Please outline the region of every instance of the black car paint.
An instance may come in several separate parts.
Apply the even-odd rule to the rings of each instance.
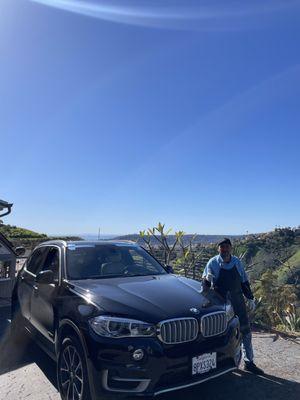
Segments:
[[[85,296],[90,296],[91,301],[97,304],[101,304],[101,307],[110,314],[128,317],[154,323],[167,319],[175,318],[179,316],[184,317],[191,317],[190,307],[195,307],[200,309],[208,300],[199,292],[201,288],[200,283],[189,279],[167,274],[166,275],[144,276],[117,278],[97,280],[70,281],[75,291]],[[223,310],[224,305],[216,296],[214,301],[220,304],[212,305],[210,311],[216,311]],[[176,293],[176,301],[174,301],[174,293]]]
[[[82,280],[70,281],[66,279],[65,252],[66,243],[54,241],[41,246],[54,246],[59,249],[60,259],[60,275],[57,283],[48,285],[37,283],[33,274],[28,272],[25,265],[19,274],[13,293],[13,303],[18,302],[26,319],[27,328],[52,358],[56,359],[60,344],[60,340],[65,328],[74,329],[80,339],[86,354],[89,371],[90,382],[95,400],[104,390],[100,377],[104,370],[113,371],[116,376],[146,379],[150,379],[151,383],[142,395],[151,395],[168,388],[162,377],[166,376],[166,381],[171,386],[177,386],[181,382],[192,383],[200,377],[191,377],[191,357],[216,350],[218,356],[218,365],[233,369],[237,365],[233,362],[240,345],[239,323],[237,318],[233,318],[224,334],[210,338],[202,338],[201,333],[195,341],[181,344],[169,345],[164,344],[155,337],[145,338],[126,338],[112,339],[99,336],[90,328],[88,320],[96,315],[105,314],[137,319],[156,324],[163,320],[179,317],[193,317],[190,308],[195,307],[199,310],[198,319],[205,314],[216,311],[224,310],[224,302],[212,290],[205,296],[200,293],[201,283],[189,279],[169,274],[163,275],[113,278],[94,280]],[[135,362],[132,358],[133,351],[139,348],[143,349],[146,355],[142,361]]]

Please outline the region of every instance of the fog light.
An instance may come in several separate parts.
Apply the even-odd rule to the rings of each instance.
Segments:
[[[132,356],[135,361],[139,361],[142,360],[143,356],[144,358],[144,351],[142,349],[138,349],[134,351],[132,355]]]

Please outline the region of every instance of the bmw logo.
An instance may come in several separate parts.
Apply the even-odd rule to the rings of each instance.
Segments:
[[[194,314],[199,314],[200,311],[196,308],[192,307],[194,308],[190,308],[190,311]]]

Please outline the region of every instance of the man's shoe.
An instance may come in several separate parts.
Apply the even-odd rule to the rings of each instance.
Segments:
[[[265,374],[264,373],[264,371],[258,367],[257,367],[253,361],[251,362],[249,362],[245,361],[244,367],[244,371],[245,370],[254,374],[261,375]]]

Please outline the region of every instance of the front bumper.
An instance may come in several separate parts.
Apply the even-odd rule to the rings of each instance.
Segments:
[[[193,386],[231,371],[237,368],[241,357],[240,346],[241,338],[238,319],[234,318],[230,322],[226,331],[220,335],[205,339],[200,337],[195,341],[182,344],[170,345],[165,345],[157,339],[151,338],[136,338],[116,339],[112,347],[112,340],[101,338],[90,331],[86,339],[89,357],[89,373],[92,377],[91,382],[96,398],[105,392],[116,397],[117,395],[154,396],[167,392]],[[201,375],[192,375],[192,357],[211,352],[217,352],[217,368]],[[137,349],[143,349],[145,356],[141,361],[134,361],[131,354]]]

